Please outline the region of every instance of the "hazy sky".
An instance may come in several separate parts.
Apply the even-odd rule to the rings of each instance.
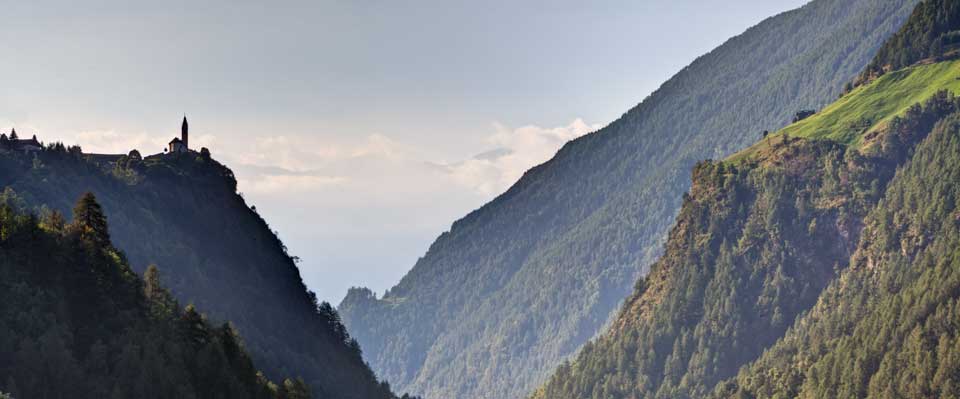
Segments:
[[[283,2],[0,1],[3,17],[0,33],[0,130],[15,126],[21,135],[37,134],[40,140],[81,144],[86,152],[158,152],[178,131],[183,112],[190,120],[192,146],[208,145],[215,157],[235,170],[244,197],[259,210],[301,262],[303,278],[321,298],[337,304],[350,286],[367,286],[380,293],[394,284],[449,224],[508,188],[526,169],[549,158],[566,141],[609,123],[694,59],[768,16],[802,5],[804,0],[472,1],[442,0],[419,1],[379,0]]]

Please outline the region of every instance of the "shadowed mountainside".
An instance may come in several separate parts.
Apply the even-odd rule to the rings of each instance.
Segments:
[[[234,322],[256,364],[271,378],[301,377],[311,386],[315,397],[346,398],[392,398],[389,387],[379,383],[362,359],[359,346],[350,338],[332,305],[318,303],[315,295],[305,288],[293,258],[265,221],[236,192],[236,181],[231,170],[207,156],[193,152],[141,158],[137,156],[91,156],[56,145],[34,155],[12,153],[0,154],[0,186],[13,188],[33,208],[55,210],[67,214],[75,198],[87,191],[95,193],[107,212],[116,246],[126,253],[134,270],[141,272],[151,263],[163,270],[163,282],[182,303],[192,303],[207,312],[213,320]]]

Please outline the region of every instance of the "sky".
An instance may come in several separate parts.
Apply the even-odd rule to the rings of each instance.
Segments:
[[[215,158],[234,169],[240,190],[298,258],[305,282],[320,298],[337,305],[350,286],[366,286],[380,293],[394,285],[452,222],[502,193],[528,169],[549,159],[565,142],[612,122],[691,61],[765,18],[802,5],[804,0],[466,1],[455,0],[249,1],[0,1],[4,16],[0,34],[0,131],[15,127],[20,135],[81,145],[85,152],[124,153],[134,148],[146,154],[159,152],[178,133],[183,114],[190,120],[191,147],[208,146]]]

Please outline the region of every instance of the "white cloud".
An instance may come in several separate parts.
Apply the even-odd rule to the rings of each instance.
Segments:
[[[214,147],[218,144],[217,137],[213,135],[207,134],[202,134],[200,135],[191,135],[190,140],[190,147],[195,149],[199,149],[203,147],[209,148]]]
[[[231,162],[242,165],[269,166],[277,167],[293,171],[300,171],[317,167],[340,155],[340,150],[336,147],[317,142],[309,137],[278,135],[273,136],[253,138],[253,145],[242,148],[231,148],[226,155]]]
[[[144,132],[132,134],[122,134],[112,130],[91,130],[77,132],[74,136],[73,142],[79,143],[86,153],[107,153],[111,154],[126,153],[133,149],[137,149],[146,154],[158,152],[162,150],[167,145],[166,140],[153,136],[153,137]]]
[[[266,193],[276,193],[280,192],[289,194],[293,194],[305,191],[310,191],[322,187],[344,183],[347,179],[343,177],[331,176],[297,175],[283,174],[266,174],[238,180],[238,184],[244,189],[246,193],[253,193],[257,194]]]
[[[249,193],[281,194],[286,190],[304,191],[329,189],[333,187],[353,186],[357,194],[394,198],[402,192],[411,193],[421,190],[435,192],[451,190],[451,186],[465,188],[475,195],[487,199],[504,191],[530,168],[546,161],[565,143],[599,128],[578,118],[568,125],[550,128],[532,125],[513,128],[497,123],[492,124],[492,133],[483,139],[488,148],[475,148],[473,157],[452,162],[438,160],[437,151],[403,142],[376,132],[360,139],[339,138],[332,142],[313,135],[271,135],[235,142],[221,142],[212,134],[194,134],[191,143],[194,148],[207,147],[214,150],[215,156],[237,170],[240,189]],[[58,138],[68,144],[79,143],[87,153],[125,153],[134,148],[148,154],[161,152],[170,137],[142,132],[136,133],[107,130],[84,130],[68,132]],[[37,130],[24,126],[25,131]]]
[[[415,155],[414,147],[402,144],[382,134],[372,134],[360,140],[331,143],[309,136],[275,136],[256,139],[253,147],[227,155],[227,162],[236,168],[241,190],[252,193],[279,194],[292,190],[298,191],[323,190],[335,186],[341,196],[345,185],[350,184],[356,191],[360,186],[371,189],[359,195],[389,195],[390,187],[399,188],[400,184],[417,188],[417,181],[423,177],[410,172],[411,160]],[[393,176],[388,182],[399,186],[392,186],[384,181],[387,175]]]
[[[83,150],[88,153],[108,153],[115,154],[126,153],[133,149],[137,149],[145,153],[153,153],[161,151],[166,145],[166,141],[143,132],[137,133],[123,133],[112,130],[85,130],[61,132],[60,134],[49,135],[44,133],[42,129],[36,126],[23,122],[15,124],[4,120],[2,124],[16,127],[19,136],[26,138],[35,135],[42,142],[47,143],[61,140],[64,144],[71,145],[78,144],[82,146]],[[9,127],[0,130],[5,133],[9,131]]]
[[[513,129],[494,123],[495,133],[488,137],[487,142],[493,147],[469,159],[453,163],[441,163],[437,165],[452,176],[456,182],[486,195],[494,195],[502,192],[519,179],[525,171],[550,159],[566,142],[598,129],[601,125],[590,125],[578,118],[566,126],[547,128],[531,125]]]
[[[493,124],[493,132],[484,139],[489,148],[477,148],[475,157],[453,162],[443,162],[432,159],[419,147],[401,142],[382,134],[372,134],[358,140],[329,143],[310,136],[273,136],[254,139],[256,143],[245,151],[231,153],[227,161],[238,169],[241,189],[250,192],[279,194],[288,189],[297,191],[330,189],[343,190],[346,185],[351,186],[354,195],[399,199],[402,193],[451,190],[451,186],[464,188],[486,199],[502,192],[519,179],[525,171],[551,158],[566,142],[598,129],[600,125],[591,125],[578,118],[568,125],[549,128],[532,125],[510,128],[498,123]]]
[[[38,139],[45,142],[54,141],[61,141],[68,145],[80,145],[85,153],[114,154],[124,154],[133,149],[138,149],[143,155],[160,153],[166,148],[171,136],[152,135],[146,132],[133,133],[127,132],[120,132],[110,129],[94,129],[90,130],[67,131],[61,134],[49,136],[41,133],[37,133]],[[191,138],[191,148],[212,147],[217,144],[216,136],[208,134],[194,134]],[[24,129],[30,131],[39,131],[39,129]]]
[[[417,153],[415,147],[403,144],[392,139],[384,135],[378,133],[367,136],[363,142],[350,152],[352,158],[370,157],[378,157],[395,160],[408,160]]]

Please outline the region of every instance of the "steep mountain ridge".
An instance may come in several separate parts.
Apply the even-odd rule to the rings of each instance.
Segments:
[[[960,154],[958,147],[960,100],[957,96],[960,61],[929,64],[928,60],[913,67],[876,76],[813,117],[790,126],[722,162],[705,162],[694,169],[694,184],[667,243],[665,253],[627,301],[610,331],[584,348],[573,362],[560,367],[550,381],[534,393],[533,398],[639,397],[656,398],[717,397],[753,398],[766,397],[955,397],[958,325],[954,318],[957,296],[957,197]],[[903,29],[916,29],[920,21],[935,21],[929,10],[950,12],[953,0],[925,0]]]
[[[890,124],[872,146],[849,146],[830,140],[808,139],[782,134],[768,138],[765,148],[737,161],[703,162],[693,171],[694,184],[669,239],[664,254],[648,276],[638,282],[635,293],[626,302],[612,328],[598,340],[585,346],[572,364],[562,365],[548,383],[534,394],[534,398],[634,397],[665,398],[702,397],[781,339],[793,321],[816,304],[824,289],[833,281],[856,251],[866,216],[884,199],[884,191],[899,166],[910,160],[915,146],[926,137],[937,121],[959,110],[960,104],[945,90]]]
[[[714,398],[769,397],[853,397],[876,398],[920,397],[960,398],[960,251],[960,117],[960,99],[941,91],[924,108],[914,107],[866,134],[858,145],[878,152],[890,147],[890,140],[918,126],[936,125],[929,137],[920,144],[908,163],[898,172],[877,207],[866,217],[864,233],[847,269],[823,292],[815,307],[796,321],[786,335],[754,362],[743,368],[737,376],[717,386]],[[887,43],[865,74],[880,81],[894,74],[897,81],[919,81],[912,76],[924,68],[938,75],[940,83],[953,80],[955,93],[960,62],[947,62],[892,72],[890,67],[955,58],[955,35],[960,27],[960,4],[950,0],[928,0],[917,7],[905,27]]]
[[[380,384],[363,361],[357,343],[351,340],[331,305],[317,303],[316,296],[306,290],[293,259],[268,225],[238,193],[232,171],[205,154],[189,153],[152,156],[141,159],[138,153],[125,156],[83,155],[78,149],[54,145],[32,156],[11,152],[0,154],[0,187],[13,188],[30,206],[68,213],[74,199],[84,192],[94,192],[106,210],[117,247],[126,253],[134,270],[141,272],[151,263],[163,269],[163,282],[182,303],[192,303],[208,312],[213,320],[232,322],[244,338],[255,363],[271,378],[303,377],[318,397],[343,398],[392,398],[389,387]]]
[[[875,398],[922,397],[952,398],[960,396],[960,249],[960,183],[960,101],[949,97],[944,108],[953,112],[941,120],[887,189],[882,201],[865,220],[865,228],[859,245],[848,266],[821,295],[815,307],[796,322],[788,333],[758,360],[742,370],[736,377],[717,387],[714,398],[762,397],[795,397],[800,398],[845,397]]]
[[[878,47],[906,18],[916,1],[853,1],[817,0],[800,9],[772,17],[692,63],[635,108],[604,129],[566,144],[551,161],[530,170],[513,187],[495,200],[453,224],[449,232],[442,234],[410,272],[381,299],[367,289],[353,289],[339,306],[346,325],[368,353],[368,360],[377,373],[405,389],[432,398],[510,398],[525,395],[547,376],[552,369],[599,331],[638,277],[660,252],[662,242],[679,208],[681,193],[689,187],[686,172],[697,160],[726,155],[754,141],[762,131],[781,127],[795,111],[828,102],[866,65]]]
[[[307,399],[310,393],[302,381],[287,380],[277,386],[257,372],[235,331],[228,323],[213,328],[192,305],[182,308],[160,284],[156,267],[150,268],[142,281],[130,268],[122,252],[117,251],[110,242],[108,224],[93,194],[84,195],[75,209],[73,221],[68,224],[60,213],[48,212],[41,217],[27,212],[24,203],[9,188],[0,195],[0,389],[17,398],[222,398]]]

